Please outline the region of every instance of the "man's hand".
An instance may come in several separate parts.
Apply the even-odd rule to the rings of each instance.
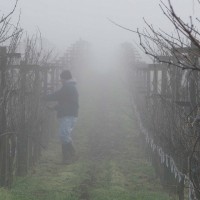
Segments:
[[[52,110],[50,111],[55,111],[55,106],[51,106],[47,105],[47,109]]]

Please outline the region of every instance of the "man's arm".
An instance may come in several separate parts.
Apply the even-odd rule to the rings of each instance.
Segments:
[[[46,95],[44,99],[47,101],[58,101],[60,99],[62,92],[62,90],[61,89],[51,94]]]

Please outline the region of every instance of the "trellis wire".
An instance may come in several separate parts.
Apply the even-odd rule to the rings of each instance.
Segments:
[[[193,183],[192,182],[187,175],[181,172],[176,165],[176,164],[173,158],[162,150],[164,149],[158,145],[155,144],[153,139],[150,136],[149,132],[145,128],[142,123],[140,115],[135,104],[133,104],[133,106],[135,113],[139,126],[139,128],[142,133],[145,137],[146,142],[151,148],[153,152],[157,151],[157,152],[160,157],[160,161],[161,163],[166,165],[167,168],[170,168],[171,173],[173,173],[175,178],[176,179],[177,179],[179,183],[183,180],[184,180],[184,185],[186,185],[186,183],[189,187],[189,194],[188,199],[191,200],[198,200],[196,197]]]

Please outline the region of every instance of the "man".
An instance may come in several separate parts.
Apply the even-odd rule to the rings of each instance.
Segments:
[[[57,105],[53,108],[57,111],[57,116],[59,124],[59,132],[62,145],[63,162],[67,164],[74,155],[75,151],[72,142],[71,134],[75,124],[77,120],[79,107],[79,97],[78,92],[76,86],[76,82],[72,79],[72,75],[70,71],[68,70],[64,70],[60,75],[60,80],[61,78],[62,85],[61,89],[56,91],[55,93],[48,95],[47,94],[46,100],[51,101],[57,101]]]

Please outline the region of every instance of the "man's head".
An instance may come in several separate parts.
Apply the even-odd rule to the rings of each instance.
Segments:
[[[61,81],[66,81],[72,79],[72,75],[70,71],[69,70],[65,70],[61,72],[63,73],[60,74]]]

